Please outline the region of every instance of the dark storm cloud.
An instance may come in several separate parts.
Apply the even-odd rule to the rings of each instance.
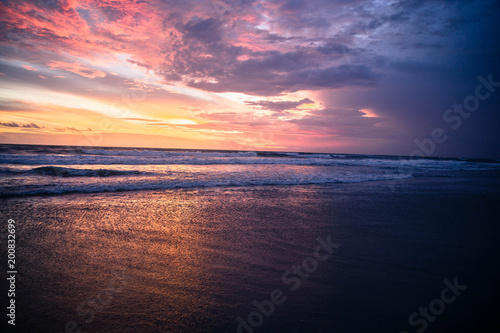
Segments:
[[[448,66],[435,64],[408,58],[401,59],[379,56],[374,59],[374,63],[383,68],[390,69],[402,72],[415,73],[429,72],[436,73],[448,70]]]
[[[375,126],[383,121],[383,119],[368,117],[362,111],[329,107],[324,109],[311,112],[312,113],[304,118],[289,120],[290,123],[297,124],[301,130],[313,131],[322,135],[362,138],[389,138],[394,137],[396,132],[394,129]]]
[[[364,65],[360,65],[344,64],[346,65],[334,66],[323,69],[312,69],[294,72],[290,74],[288,78],[289,82],[292,86],[288,91],[307,90],[310,86],[311,89],[336,88],[347,86],[372,86],[381,75],[373,72],[370,68]]]
[[[222,39],[220,30],[221,22],[214,18],[208,18],[204,20],[192,20],[188,22],[182,27],[179,28],[184,34],[185,38],[193,38],[197,39],[202,42],[207,43],[213,43],[218,42]]]
[[[269,41],[269,43],[272,43],[283,42],[295,39],[297,37],[285,37],[281,35],[274,33],[270,33],[269,31],[262,29],[257,29],[256,32],[258,35],[262,36],[263,39]]]
[[[323,69],[312,69],[293,71],[288,72],[286,75],[270,70],[261,69],[257,71],[257,67],[251,67],[240,68],[229,77],[222,78],[216,83],[204,81],[198,82],[190,81],[189,86],[209,91],[218,92],[239,92],[253,95],[268,96],[278,95],[287,92],[295,92],[301,90],[314,90],[355,86],[362,87],[373,86],[380,75],[373,72],[367,66],[359,65],[342,65],[340,66],[334,66]],[[271,82],[264,86],[262,84],[263,80]],[[278,68],[285,67],[281,63]]]
[[[280,8],[281,10],[286,11],[294,11],[302,9],[304,6],[304,1],[302,0],[288,0],[284,2]]]
[[[378,7],[371,1],[337,2],[318,0],[307,2],[294,0],[290,1],[273,1],[279,5],[277,15],[272,18],[275,24],[291,31],[297,27],[305,26],[313,31],[325,31],[330,24],[328,17],[335,17],[324,8],[345,9],[343,28],[323,38],[309,38],[310,42],[298,33],[285,36],[257,28],[256,36],[270,43],[295,43],[296,50],[253,51],[245,47],[234,47],[227,39],[228,34],[235,33],[234,28],[226,28],[232,24],[226,17],[237,15],[238,9],[231,6],[231,13],[219,18],[192,19],[176,24],[183,37],[183,46],[176,52],[174,62],[163,74],[167,81],[180,81],[184,77],[191,77],[187,82],[188,86],[215,92],[240,92],[254,95],[269,96],[301,90],[312,90],[359,86],[365,87],[374,86],[385,75],[376,69],[385,69],[408,73],[427,72],[437,72],[448,70],[441,61],[435,62],[433,58],[421,59],[422,53],[434,49],[445,48],[442,41],[426,41],[423,36],[427,33],[434,36],[450,29],[461,29],[473,23],[473,19],[457,17],[457,13],[467,2],[448,3],[437,1],[417,4],[404,2],[392,4],[388,8]],[[369,47],[357,47],[353,37],[361,34],[373,35],[379,34],[378,39],[387,34],[390,38],[382,42],[387,45],[405,42],[405,50],[419,50],[414,58],[407,56],[396,58],[374,53]],[[399,37],[394,33],[399,30],[399,35],[419,30],[409,39]],[[435,5],[451,10],[449,14],[433,11]],[[247,56],[248,60],[238,60],[241,55]],[[431,20],[437,27],[429,28],[423,26],[430,26]],[[323,20],[322,24],[315,24],[313,20]],[[410,8],[416,12],[409,14]],[[354,15],[364,19],[356,19]]]
[[[358,52],[345,44],[344,44],[332,42],[327,42],[322,45],[318,47],[317,48],[318,51],[324,54],[331,55],[338,55],[355,54]]]
[[[372,86],[381,75],[373,72],[368,66],[363,65],[345,64],[337,66],[322,67],[321,57],[311,56],[307,49],[299,49],[298,51],[288,52],[279,52],[275,51],[262,53],[258,57],[244,61],[238,61],[233,58],[233,63],[228,63],[229,70],[223,70],[223,75],[215,77],[216,83],[207,80],[193,81],[188,82],[190,86],[214,92],[240,92],[255,95],[269,96],[276,95],[286,92],[293,92],[301,90],[313,90],[353,86]]]

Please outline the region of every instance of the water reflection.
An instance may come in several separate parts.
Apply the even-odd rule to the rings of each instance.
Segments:
[[[309,209],[307,201],[278,190],[249,191],[234,189],[132,193],[47,198],[34,202],[23,224],[22,257],[24,277],[23,285],[36,313],[32,320],[26,319],[25,324],[63,331],[68,321],[73,321],[85,332],[200,332],[234,330],[236,316],[246,312],[255,298],[268,294],[273,287],[282,286],[281,275],[289,265],[303,259],[306,252],[310,251],[318,232],[306,213]],[[122,272],[124,279],[123,290],[112,292],[112,300],[103,305],[97,302],[99,293],[104,294],[117,272]],[[89,310],[96,314],[91,322],[86,323],[90,317]]]

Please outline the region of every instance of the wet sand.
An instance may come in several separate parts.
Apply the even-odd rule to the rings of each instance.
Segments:
[[[494,327],[500,293],[499,274],[500,194],[499,177],[462,178],[418,178],[401,181],[319,186],[278,186],[108,193],[2,199],[2,217],[15,219],[18,226],[17,329],[21,332],[112,332],[238,332],[239,316],[248,326],[240,325],[240,332],[414,332],[424,326],[421,314],[413,318],[420,323],[412,326],[408,320],[411,315],[441,296],[445,283],[457,277],[460,284],[468,286],[432,320],[427,320],[426,332],[457,332],[468,330],[478,332]],[[275,304],[270,316],[251,314],[258,309],[253,303],[271,299],[272,290],[281,290],[281,304]],[[322,247],[319,255],[330,255],[325,260],[313,262],[316,247],[329,238],[340,246],[330,253]],[[301,274],[290,273],[284,281],[282,274],[301,264]]]

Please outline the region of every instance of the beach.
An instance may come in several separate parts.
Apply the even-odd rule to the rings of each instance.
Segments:
[[[0,333],[500,333],[500,129],[500,1],[306,0],[140,0],[80,1],[54,0],[14,1],[0,1],[0,205],[1,317]]]
[[[16,220],[17,241],[16,330],[29,332],[148,332],[416,332],[419,328],[429,332],[485,331],[494,327],[500,293],[498,281],[500,255],[498,248],[500,205],[500,172],[492,168],[467,171],[467,175],[405,177],[400,179],[320,184],[226,186],[49,195],[13,195],[1,198],[3,218]],[[428,319],[419,314],[409,323],[409,317],[442,296],[442,290],[449,284],[459,284],[456,293],[445,294],[449,302],[434,302],[435,315],[431,312]],[[5,227],[1,238],[7,238]]]
[[[499,333],[500,291],[500,46],[500,1],[306,0],[136,0],[84,1],[51,0],[13,1],[0,1],[0,207],[1,317],[0,333]]]

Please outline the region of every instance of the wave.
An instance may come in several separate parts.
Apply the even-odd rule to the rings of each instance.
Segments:
[[[179,156],[194,157],[253,157],[258,156],[257,152],[252,152],[208,151],[188,151],[184,150],[180,151],[147,150],[141,149],[124,150],[114,149],[81,149],[81,153],[89,155],[110,156],[131,156],[152,157],[167,158]]]
[[[237,153],[210,153],[210,156],[205,156],[203,152],[198,153],[192,152],[188,155],[178,153],[169,155],[161,154],[157,156],[151,154],[144,156],[142,151],[137,152],[137,156],[123,155],[96,154],[92,155],[0,155],[0,164],[9,165],[26,165],[55,166],[84,165],[128,165],[132,166],[147,165],[279,165],[304,166],[360,167],[402,170],[408,169],[463,170],[500,170],[500,163],[482,160],[473,162],[468,160],[446,160],[424,159],[409,160],[400,159],[358,158],[342,157],[336,158],[314,155],[307,157],[302,156],[298,157],[292,154],[277,156],[242,156]],[[63,169],[41,169],[42,173],[57,175],[68,174]],[[77,176],[80,171],[68,171],[70,176],[76,172]],[[96,170],[88,170],[90,177]],[[107,176],[106,172],[102,171],[103,176]]]
[[[238,179],[201,180],[161,181],[123,182],[110,183],[104,184],[99,182],[82,184],[70,184],[24,185],[21,187],[5,187],[0,193],[0,197],[30,196],[43,195],[55,195],[75,193],[90,193],[121,192],[145,190],[158,190],[181,189],[204,188],[235,187],[278,186],[311,185],[344,184],[377,181],[400,180],[413,177],[410,175],[386,174],[369,174],[365,175],[355,174],[346,174],[339,177],[333,178],[326,175],[315,179],[301,178],[262,179],[258,180]]]
[[[14,175],[18,174],[27,175],[40,175],[44,176],[65,177],[103,177],[118,176],[139,175],[144,173],[139,171],[131,170],[124,171],[107,169],[80,169],[70,168],[51,166],[46,166],[42,167],[39,167],[28,170],[18,170],[7,168],[0,168],[0,174]]]
[[[298,158],[324,158],[328,159],[335,158],[343,158],[347,155],[330,154],[326,153],[311,153],[289,152],[278,152],[264,151],[260,151],[255,153],[257,154],[255,155],[262,157],[271,157]]]
[[[250,165],[254,164],[269,165],[352,166],[360,166],[384,168],[403,168],[448,169],[452,170],[478,168],[500,168],[500,160],[486,159],[468,159],[431,157],[408,160],[406,157],[383,155],[342,154],[295,152],[248,151],[202,150],[176,149],[92,147],[48,146],[25,145],[0,145],[0,164],[54,166],[85,165],[224,165]],[[58,174],[60,170],[43,172]]]

